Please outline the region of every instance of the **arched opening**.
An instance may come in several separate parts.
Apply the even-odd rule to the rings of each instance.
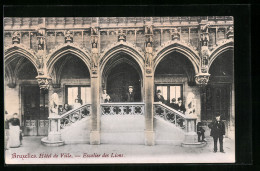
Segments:
[[[52,70],[51,75],[53,79],[53,88],[51,93],[57,93],[60,98],[58,106],[59,105],[61,105],[68,104],[71,109],[75,108],[75,103],[79,101],[75,100],[78,99],[82,105],[84,104],[91,103],[90,79],[90,74],[88,66],[78,57],[75,55],[71,54],[67,54],[59,58],[55,63]]]
[[[165,100],[165,104],[170,104],[172,99],[174,98],[177,100],[178,98],[182,98],[184,103],[185,103],[186,97],[189,92],[192,92],[191,87],[195,85],[194,79],[195,73],[194,68],[192,64],[188,58],[182,54],[177,52],[172,52],[164,57],[159,63],[156,68],[154,76],[155,90],[155,95],[156,97],[156,92],[157,90],[161,90],[161,92]]]
[[[101,109],[104,113],[102,111],[101,120],[101,143],[111,143],[136,144],[143,144],[144,136],[143,130],[145,129],[144,120],[144,114],[141,112],[143,108],[143,103],[136,103],[143,101],[142,95],[143,89],[143,80],[141,67],[138,63],[133,57],[128,54],[122,51],[112,56],[107,56],[106,63],[103,63],[104,66],[101,65],[102,87],[107,89],[107,93],[111,98],[111,103],[103,104]],[[129,93],[129,86],[133,86],[133,91],[134,97],[133,101],[129,100],[128,91]],[[108,105],[111,105],[111,107],[103,107]]]
[[[232,111],[231,106],[233,100],[232,99],[233,90],[234,77],[233,79],[234,73],[234,65],[233,50],[229,50],[227,51],[222,53],[218,56],[215,59],[212,63],[209,69],[210,77],[208,84],[203,91],[202,96],[202,104],[201,102],[202,108],[202,120],[213,120],[216,114],[221,114],[222,119],[228,121],[230,120]]]
[[[19,109],[15,109],[17,113],[22,117],[20,117],[21,123],[21,127],[25,136],[32,135],[47,135],[48,131],[48,92],[44,91],[41,91],[38,85],[36,78],[38,74],[37,70],[33,63],[27,58],[23,56],[15,56],[5,67],[6,71],[6,75],[13,77],[13,83],[18,84],[12,88],[6,88],[5,104],[7,108],[11,106],[8,110],[12,110],[14,108],[18,107]]]
[[[138,64],[128,55],[123,53],[119,53],[108,61],[103,71],[102,76],[102,88],[103,88],[107,89],[107,93],[110,95],[112,103],[113,102],[128,102],[127,97],[127,93],[130,85],[131,86],[133,87],[134,95],[134,102],[138,102],[142,101],[142,86],[143,88],[142,79],[142,72]]]

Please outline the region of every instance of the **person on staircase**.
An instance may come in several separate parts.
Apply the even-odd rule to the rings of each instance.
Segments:
[[[178,102],[176,106],[176,110],[180,112],[185,115],[186,109],[183,103],[182,102],[182,98],[179,97],[178,100]],[[181,128],[185,128],[184,123],[184,119],[180,118],[177,120],[177,124],[178,122]]]
[[[156,102],[160,102],[165,103],[165,100],[161,93],[161,90],[157,90],[154,101]]]

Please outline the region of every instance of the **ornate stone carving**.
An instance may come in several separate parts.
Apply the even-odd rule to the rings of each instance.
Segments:
[[[118,42],[126,42],[126,36],[123,30],[119,30],[118,37]]]
[[[39,70],[42,70],[44,66],[43,58],[41,56],[37,58],[36,61],[37,66]]]
[[[36,78],[38,82],[40,89],[48,90],[47,89],[49,88],[51,80],[51,77],[50,77],[46,75],[38,75]]]
[[[227,34],[226,32],[227,38],[228,39],[233,39],[234,37],[234,31],[233,26],[230,26],[228,29]]]
[[[91,44],[92,48],[91,50],[92,62],[91,60],[92,69],[97,68],[98,64],[99,54],[98,40],[98,36],[97,29],[95,28],[91,28]]]
[[[146,67],[152,67],[153,55],[153,30],[152,26],[145,26],[145,35],[146,39],[144,40],[146,40],[145,45],[145,61]]]
[[[201,49],[201,72],[203,73],[207,73],[208,71],[208,66],[209,54],[209,50],[208,48],[203,46]]]
[[[171,30],[171,36],[173,41],[176,40],[180,40],[180,33],[177,28],[173,28],[175,29]]]
[[[200,40],[201,42],[201,46],[208,46],[209,36],[208,30],[209,26],[208,22],[207,24],[204,24],[200,25],[201,32],[201,36]]]
[[[199,73],[201,74],[197,74],[195,77],[196,84],[204,86],[205,84],[206,86],[209,80],[210,74],[206,73]]]
[[[65,32],[65,43],[73,43],[73,33],[72,32],[68,30],[68,31]]]
[[[151,74],[152,72],[152,68],[146,68],[146,74]]]
[[[12,36],[12,44],[20,44],[21,35],[20,32],[15,31]]]
[[[45,44],[45,31],[46,30],[42,29],[40,30],[39,30],[37,34],[38,46],[38,50],[44,50]]]
[[[207,23],[206,22],[208,21],[203,21],[200,26],[201,34],[201,39],[200,37],[201,45],[201,49],[200,53],[201,61],[200,72],[203,73],[208,73],[208,62],[210,54],[208,46],[209,38],[209,36],[208,29],[210,25]]]

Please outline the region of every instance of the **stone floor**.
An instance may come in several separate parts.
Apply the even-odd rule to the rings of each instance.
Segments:
[[[207,137],[207,145],[202,148],[193,148],[181,147],[181,145],[157,145],[153,146],[137,145],[117,145],[103,144],[99,145],[79,144],[66,145],[58,147],[49,147],[42,145],[40,141],[42,137],[38,136],[32,136],[28,137],[24,137],[23,144],[20,148],[11,148],[5,152],[6,164],[73,164],[116,163],[231,163],[235,162],[235,145],[234,140],[227,138],[224,139],[224,149],[226,153],[213,153],[213,141],[211,137]]]

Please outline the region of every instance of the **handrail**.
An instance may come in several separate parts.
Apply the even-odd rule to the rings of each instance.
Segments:
[[[71,125],[71,124],[76,122],[80,120],[85,117],[90,115],[91,105],[92,104],[85,104],[77,108],[71,110],[59,116],[60,118],[60,125],[61,129],[65,128],[67,126]]]
[[[101,103],[101,115],[144,115],[144,108],[145,104],[141,102],[129,102],[125,103],[119,102],[121,103]]]
[[[88,105],[90,106],[92,104],[88,103],[90,104],[85,104],[77,108],[70,110],[67,112],[61,115],[60,114],[60,118],[63,118],[70,114],[70,113],[81,109]]]
[[[173,124],[177,127],[184,129],[185,127],[187,132],[195,131],[196,129],[196,120],[197,118],[191,115],[185,115],[182,113],[160,102],[154,102],[154,113],[155,117],[158,116],[169,122]],[[193,122],[192,127],[190,123],[190,122]],[[188,124],[189,128],[187,126]]]

